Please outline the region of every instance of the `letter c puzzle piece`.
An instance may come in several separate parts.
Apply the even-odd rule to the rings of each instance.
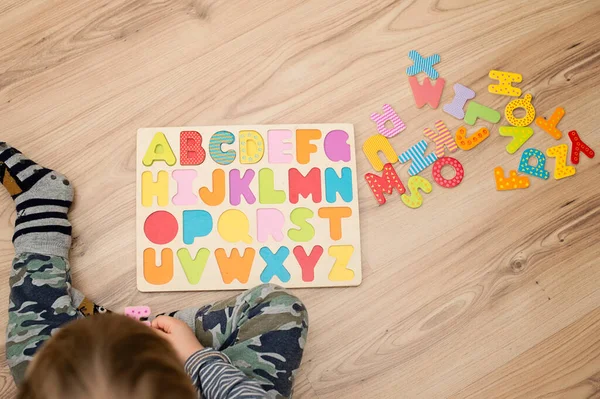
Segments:
[[[408,185],[411,195],[403,194],[402,199],[403,203],[410,208],[415,209],[420,207],[423,203],[423,199],[421,195],[418,190],[420,189],[426,193],[430,193],[432,190],[432,186],[430,182],[426,179],[420,176],[411,176],[408,181]]]
[[[576,170],[575,167],[566,165],[567,160],[568,146],[567,144],[560,144],[560,145],[548,148],[546,152],[547,156],[556,158],[556,160],[554,172],[554,176],[556,180],[568,177],[576,174]]]
[[[510,83],[514,82],[518,83],[522,82],[522,74],[507,72],[503,71],[493,70],[489,72],[489,78],[500,81],[497,85],[493,84],[488,86],[488,89],[490,93],[508,96],[519,97],[521,94],[521,89],[513,87]]]
[[[523,173],[524,173],[546,180],[549,178],[550,174],[545,168],[546,158],[544,154],[541,151],[534,148],[531,148],[524,151],[522,156],[518,170]],[[529,163],[530,157],[535,157],[537,160],[537,165],[532,167]]]
[[[496,187],[498,191],[505,191],[519,189],[524,189],[529,187],[530,183],[528,177],[524,176],[518,176],[516,171],[514,170],[509,171],[509,176],[507,179],[504,175],[504,171],[502,167],[496,167],[494,170],[494,174],[496,183]]]
[[[565,109],[561,107],[557,107],[551,117],[547,120],[540,116],[536,120],[536,124],[554,138],[558,141],[562,136],[562,132],[556,127],[565,114]]]
[[[384,165],[379,156],[379,152],[382,152],[388,163],[392,164],[398,162],[398,156],[386,137],[379,134],[377,134],[368,138],[363,145],[363,151],[375,171],[380,171],[383,169]]]
[[[574,164],[579,164],[580,157],[580,153],[583,152],[587,157],[591,159],[595,157],[595,152],[586,144],[581,140],[576,130],[574,130],[569,132],[569,137],[572,143],[571,156],[571,162]]]
[[[474,148],[491,135],[488,129],[484,127],[480,128],[476,133],[469,137],[467,137],[467,129],[464,127],[460,127],[457,131],[455,140],[459,148],[466,151]]]
[[[443,187],[447,188],[451,188],[455,187],[461,183],[464,177],[464,169],[461,163],[457,159],[450,157],[444,157],[439,159],[434,163],[432,173],[434,179],[437,184]],[[442,168],[447,165],[450,166],[455,170],[455,176],[449,180],[443,177],[441,173]]]
[[[520,127],[524,127],[530,125],[534,121],[536,113],[535,109],[532,103],[532,95],[527,93],[523,99],[516,99],[508,103],[505,109],[505,115],[510,124],[514,126]],[[518,108],[522,108],[526,110],[526,115],[521,118],[516,118],[514,115],[514,111]]]
[[[512,136],[513,140],[506,146],[506,149],[509,154],[513,154],[526,142],[530,139],[533,134],[533,129],[529,127],[517,127],[501,126],[499,129],[500,135],[505,137]]]
[[[209,143],[209,152],[212,159],[216,162],[221,165],[226,165],[230,164],[235,160],[236,154],[235,150],[229,150],[225,152],[221,149],[223,144],[233,144],[235,141],[235,136],[231,132],[225,131],[219,131],[212,136]]]
[[[403,131],[406,127],[404,123],[398,115],[394,110],[389,104],[384,104],[383,109],[384,113],[382,114],[375,113],[371,114],[371,118],[377,125],[378,132],[383,136],[389,138],[393,137]],[[388,121],[393,124],[393,128],[388,128],[385,126]]]

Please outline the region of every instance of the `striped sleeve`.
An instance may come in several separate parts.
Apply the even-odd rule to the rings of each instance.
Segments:
[[[205,399],[235,399],[239,398],[248,399],[259,399],[268,398],[267,394],[262,388],[258,382],[248,377],[241,371],[232,365],[228,357],[223,353],[212,348],[206,348],[193,354],[185,363],[185,370],[192,379],[193,383]]]

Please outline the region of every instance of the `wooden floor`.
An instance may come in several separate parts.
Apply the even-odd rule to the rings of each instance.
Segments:
[[[409,128],[390,141],[398,153],[423,138],[422,130],[442,118],[453,132],[462,124],[441,110],[416,109],[406,74],[409,50],[442,55],[438,70],[447,83],[441,103],[448,104],[453,96],[452,85],[459,82],[477,91],[477,101],[503,112],[510,98],[487,93],[488,71],[498,69],[523,73],[522,89],[533,94],[538,115],[548,116],[560,105],[567,111],[559,126],[565,133],[576,129],[590,146],[600,153],[600,2],[596,0],[120,0],[0,1],[0,137],[46,165],[67,174],[78,190],[72,217],[75,238],[72,259],[74,284],[99,302],[117,311],[130,304],[149,304],[156,313],[218,299],[231,293],[138,293],[135,286],[135,133],[139,127],[188,125],[347,122],[355,124],[358,147],[377,130],[369,115],[388,103],[396,109]],[[530,189],[497,193],[494,183],[493,168],[516,169],[523,149],[532,146],[544,151],[558,142],[535,126],[535,135],[519,153],[509,156],[504,147],[510,140],[497,134],[505,120],[491,128],[491,137],[473,151],[455,153],[464,166],[466,177],[454,190],[435,187],[419,210],[408,209],[396,194],[379,208],[361,175],[372,170],[362,152],[358,152],[364,282],[359,288],[295,290],[309,308],[311,328],[304,362],[296,383],[296,398],[600,398],[600,158],[582,157],[576,175],[560,181],[533,179]],[[0,325],[7,325],[8,277],[13,251],[11,239],[16,210],[5,192],[0,193]],[[16,392],[4,360],[0,372],[0,397],[10,397]],[[407,166],[396,164],[399,175],[406,182]]]

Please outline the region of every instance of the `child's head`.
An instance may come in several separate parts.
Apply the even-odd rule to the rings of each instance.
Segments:
[[[174,398],[183,399],[196,397],[195,390],[170,344],[148,327],[140,322],[121,315],[107,314],[91,317],[71,323],[62,329],[48,341],[36,355],[27,372],[26,378],[17,397],[34,399],[73,398]]]

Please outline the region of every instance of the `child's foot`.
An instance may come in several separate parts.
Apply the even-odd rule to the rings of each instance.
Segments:
[[[67,257],[71,244],[71,225],[67,218],[67,214],[73,199],[73,189],[68,181],[63,175],[42,167],[24,156],[17,150],[0,141],[0,183],[5,186],[17,205],[17,216],[13,241],[17,254],[28,252]]]

